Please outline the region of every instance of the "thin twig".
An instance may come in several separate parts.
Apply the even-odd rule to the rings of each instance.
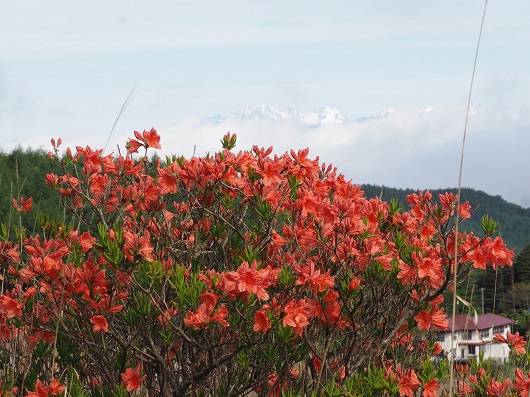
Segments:
[[[475,73],[482,34],[488,1],[485,0],[484,8],[476,49],[472,73],[468,98],[463,135],[459,173],[457,197],[457,204],[455,212],[455,231],[454,256],[453,279],[453,306],[452,310],[451,343],[450,370],[450,375],[449,396],[453,396],[454,363],[455,359],[455,356],[453,348],[455,329],[456,307],[456,292],[457,278],[458,256],[458,231],[459,221],[458,223],[459,214],[461,187],[465,145],[471,100]]]
[[[119,120],[124,112],[130,104],[134,98],[135,94],[136,84],[135,85],[122,105],[122,106],[115,120],[112,128],[109,134],[109,136],[103,151],[104,153],[108,144],[111,138],[113,132]]]

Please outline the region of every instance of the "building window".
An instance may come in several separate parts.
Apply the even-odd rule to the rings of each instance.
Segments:
[[[464,331],[462,334],[462,339],[465,340],[471,340],[472,338],[472,332],[470,331]]]
[[[489,338],[490,336],[490,330],[488,329],[484,330],[481,330],[480,333],[480,337],[483,339]]]
[[[438,332],[436,336],[436,341],[441,342],[445,341],[445,333],[441,332]]]
[[[475,355],[475,346],[473,345],[469,345],[468,348],[468,354],[471,355]]]
[[[500,334],[504,334],[505,327],[503,326],[498,326],[493,328],[493,332],[494,334],[498,333]]]

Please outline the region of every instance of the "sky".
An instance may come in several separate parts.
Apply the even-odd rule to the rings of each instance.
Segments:
[[[62,138],[64,146],[89,146],[115,152],[138,130],[155,128],[161,134],[162,154],[202,155],[219,149],[219,139],[228,131],[238,134],[238,149],[248,149],[254,144],[274,147],[276,152],[309,147],[311,155],[333,164],[354,183],[373,183],[391,187],[421,189],[457,187],[458,183],[468,97],[484,1],[472,0],[396,0],[258,1],[254,0],[156,1],[123,0],[101,1],[0,0],[0,150],[8,151],[17,146],[50,149],[50,138]],[[481,190],[525,207],[530,206],[530,32],[528,0],[489,1],[476,68],[464,149],[462,186]],[[349,122],[308,125],[300,117],[241,119],[239,110],[259,106],[306,114],[328,108],[337,109]],[[130,92],[132,94],[111,135],[112,127]]]

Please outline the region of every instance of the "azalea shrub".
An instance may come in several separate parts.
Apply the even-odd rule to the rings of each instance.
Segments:
[[[471,207],[448,192],[435,200],[428,191],[408,196],[409,210],[400,209],[396,201],[369,199],[333,167],[310,157],[308,149],[277,154],[262,147],[236,152],[236,135],[224,135],[219,152],[201,157],[174,156],[148,161],[148,151],[161,148],[159,135],[153,130],[138,133],[128,141],[125,155],[103,154],[103,150],[78,147],[61,158],[56,141],[49,156],[58,166],[58,173],[47,175],[46,183],[56,189],[66,208],[77,220],[72,224],[44,223],[39,234],[25,236],[22,229],[14,242],[4,232],[0,247],[2,290],[0,297],[0,389],[5,395],[28,396],[74,395],[225,396],[369,395],[436,396],[449,367],[429,360],[442,350],[432,337],[434,328],[445,328],[449,322],[442,306],[444,292],[453,287],[454,271],[459,279],[474,269],[510,265],[513,254],[498,237],[491,239],[496,223],[484,217],[484,236],[457,232],[457,223],[471,216]],[[31,209],[31,200],[21,198],[12,202],[20,216]],[[462,389],[476,384],[460,378]]]

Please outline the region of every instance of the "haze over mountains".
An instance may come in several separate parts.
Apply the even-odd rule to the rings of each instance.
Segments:
[[[288,120],[297,121],[300,125],[317,126],[328,124],[342,125],[351,122],[364,122],[371,121],[386,117],[396,109],[389,109],[373,115],[359,117],[351,120],[346,117],[340,110],[333,107],[327,106],[315,111],[304,112],[294,109],[289,109],[285,111],[280,110],[272,106],[262,105],[257,106],[251,106],[243,108],[229,116],[218,115],[205,118],[204,121],[209,122],[219,123],[232,117],[242,121],[255,120],[265,120],[277,122]]]
[[[246,106],[225,114],[186,118],[161,129],[163,151],[176,152],[189,156],[218,150],[220,137],[228,131],[238,134],[238,149],[248,149],[254,145],[266,147],[273,146],[276,154],[308,147],[312,157],[319,156],[321,162],[337,166],[339,171],[354,182],[415,189],[451,188],[458,186],[466,106],[465,102],[456,102],[443,107],[401,108],[388,108],[372,114],[347,114],[340,109],[331,105],[312,110],[286,109],[268,105]],[[462,180],[462,186],[484,191],[492,195],[499,195],[508,201],[524,207],[530,206],[530,158],[523,149],[530,147],[530,134],[524,133],[530,126],[530,116],[521,109],[503,109],[488,105],[476,105],[469,112]]]
[[[317,126],[324,124],[336,124],[341,125],[347,123],[348,119],[338,109],[331,107],[324,107],[317,111],[304,112],[294,109],[289,109],[286,111],[282,111],[274,107],[265,105],[251,106],[243,108],[236,112],[232,116],[242,121],[255,120],[267,120],[277,122],[285,120],[294,120],[302,125]],[[207,117],[204,121],[211,121],[218,123],[229,118],[230,116],[219,116]]]
[[[164,126],[148,124],[135,126],[137,130],[156,128],[161,136],[162,150],[157,152],[161,156],[175,154],[189,156],[216,152],[220,148],[219,140],[228,131],[238,134],[237,150],[248,150],[254,145],[265,147],[273,146],[275,154],[308,147],[312,158],[319,157],[322,163],[331,163],[353,183],[382,185],[400,188],[422,189],[453,188],[458,186],[460,160],[466,107],[464,103],[454,103],[445,107],[391,108],[370,114],[347,114],[334,106],[326,106],[313,110],[287,109],[266,105],[246,106],[225,114],[189,116]],[[509,202],[525,207],[530,206],[530,158],[527,154],[530,143],[530,114],[521,109],[502,109],[492,106],[476,106],[470,110],[461,186],[481,190],[493,196],[499,195]],[[133,130],[123,127],[121,119],[109,140],[110,123],[107,131],[96,131],[92,134],[73,134],[63,138],[63,148],[88,145],[93,148],[106,148],[106,153],[123,148],[128,138],[133,136]],[[49,150],[51,137],[60,138],[50,131],[35,139],[20,141],[17,136],[4,137],[10,141],[0,141],[0,149],[8,152],[18,145]]]
[[[399,110],[392,108],[370,115],[358,116],[351,119],[342,113],[339,109],[330,106],[326,106],[316,110],[306,112],[291,108],[286,110],[281,110],[275,107],[262,104],[257,106],[249,106],[241,109],[231,115],[218,115],[206,117],[201,121],[217,123],[233,118],[243,121],[256,120],[264,120],[278,122],[288,120],[293,120],[302,125],[317,126],[326,124],[343,125],[349,123],[356,123],[371,122],[387,118],[393,113]],[[475,116],[483,112],[481,107],[477,107],[470,109],[469,116]],[[417,110],[418,114],[434,112],[434,110],[431,106],[421,110]]]

